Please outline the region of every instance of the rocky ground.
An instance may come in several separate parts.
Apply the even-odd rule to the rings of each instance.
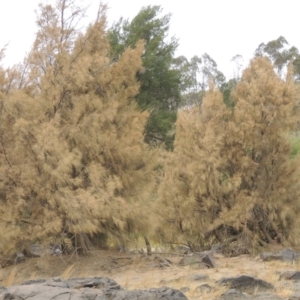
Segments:
[[[43,256],[38,258],[32,258],[0,269],[0,299],[60,299],[116,299],[120,300],[133,299],[166,299],[170,300],[199,299],[286,299],[294,300],[300,299],[300,264],[298,252],[288,249],[281,251],[265,253],[255,257],[246,255],[229,258],[213,252],[192,253],[185,255],[177,253],[157,254],[150,256],[142,256],[138,254],[126,254],[104,251],[96,251],[85,257],[78,257],[74,255]]]

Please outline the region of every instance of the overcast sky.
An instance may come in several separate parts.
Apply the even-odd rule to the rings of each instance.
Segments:
[[[234,65],[229,61],[235,54],[243,55],[246,65],[252,56],[254,51],[261,42],[266,42],[276,39],[280,36],[284,36],[290,44],[300,49],[300,38],[298,22],[299,16],[299,0],[190,0],[181,1],[165,0],[103,0],[109,5],[108,18],[109,23],[116,21],[122,16],[130,19],[136,15],[142,6],[153,5],[161,5],[165,13],[172,13],[170,34],[179,38],[179,45],[176,55],[184,55],[190,59],[194,54],[200,56],[204,53],[208,53],[217,63],[220,70],[225,74],[227,78],[232,77]],[[34,12],[40,2],[55,3],[56,0],[43,1],[39,0],[12,0],[6,1],[0,0],[0,48],[9,43],[4,64],[11,65],[22,61],[24,55],[31,47],[36,29],[35,24],[36,16]],[[87,18],[92,19],[96,14],[99,0],[78,0],[79,5],[90,5]]]

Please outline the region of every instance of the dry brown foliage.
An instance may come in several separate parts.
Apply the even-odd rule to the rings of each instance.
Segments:
[[[38,21],[38,32],[31,52],[26,60],[26,71],[22,72],[15,71],[18,76],[17,84],[22,79],[24,83],[8,88],[11,71],[1,69],[0,80],[0,108],[1,112],[0,131],[0,254],[5,255],[17,251],[21,251],[33,242],[42,242],[46,237],[68,233],[77,237],[78,247],[87,248],[86,237],[101,234],[123,240],[126,236],[147,231],[147,215],[143,206],[149,196],[154,185],[153,169],[154,163],[154,153],[144,142],[143,131],[149,113],[137,111],[133,100],[139,89],[135,74],[142,69],[141,56],[143,52],[143,43],[138,43],[136,48],[126,50],[115,63],[108,58],[109,47],[106,37],[105,7],[101,7],[96,21],[88,27],[84,34],[77,30],[75,25],[81,16],[81,12],[71,0],[59,0],[56,7],[49,5],[41,5]]]
[[[229,109],[224,105],[221,93],[211,88],[204,98],[202,107],[179,113],[176,132],[175,149],[166,166],[164,179],[160,189],[160,196],[157,202],[157,210],[161,217],[166,239],[188,243],[193,247],[209,246],[213,243],[223,242],[241,241],[249,247],[287,241],[293,244],[299,244],[299,214],[300,210],[299,177],[299,162],[297,158],[291,159],[291,146],[287,135],[296,129],[299,118],[298,102],[299,94],[290,71],[285,81],[281,80],[275,73],[272,66],[266,59],[259,58],[252,61],[249,68],[245,70],[242,79],[233,93],[234,109]]]

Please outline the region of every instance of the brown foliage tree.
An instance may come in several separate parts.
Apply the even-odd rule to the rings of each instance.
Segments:
[[[230,219],[232,224],[249,240],[262,245],[279,241],[286,241],[293,244],[299,244],[299,228],[297,218],[300,210],[299,177],[299,160],[290,158],[291,145],[287,135],[296,130],[299,119],[299,111],[298,107],[299,91],[294,82],[291,70],[284,81],[277,76],[268,60],[259,58],[251,62],[250,66],[244,73],[241,81],[233,93],[232,98],[235,103],[234,116],[234,122],[230,127],[227,143],[227,147],[236,149],[233,157],[229,157],[230,171],[241,175],[241,184],[239,188],[236,201],[230,210],[241,205],[241,209],[237,209],[230,217],[225,214],[220,218]]]
[[[255,246],[278,242],[299,243],[299,222],[297,217],[300,212],[299,171],[299,160],[290,158],[291,148],[288,136],[297,126],[299,118],[298,103],[299,94],[290,73],[284,82],[275,73],[271,64],[265,59],[259,58],[252,61],[232,95],[235,104],[233,109],[226,108],[219,92],[211,89],[204,99],[200,111],[195,110],[179,113],[175,144],[175,149],[166,168],[164,180],[160,188],[160,197],[157,203],[157,211],[161,214],[164,226],[169,229],[164,234],[176,240],[176,235],[181,234],[181,241],[186,241],[193,247],[209,246],[216,242],[229,242],[237,239],[248,245]]]
[[[84,34],[76,31],[72,25],[81,14],[72,1],[59,0],[55,8],[49,5],[42,6],[38,21],[39,30],[32,50],[28,58],[28,69],[27,76],[29,80],[21,91],[14,91],[11,96],[5,99],[5,114],[7,119],[12,115],[12,124],[4,129],[12,136],[7,161],[3,150],[1,154],[1,173],[7,176],[12,168],[11,184],[0,180],[1,199],[0,212],[0,251],[4,254],[23,249],[29,243],[42,241],[48,236],[70,233],[78,237],[77,246],[85,250],[88,245],[84,237],[90,237],[101,234],[120,239],[133,234],[147,231],[147,217],[143,212],[143,207],[154,185],[153,173],[154,153],[144,142],[143,131],[149,114],[137,110],[133,100],[139,89],[135,74],[142,69],[141,56],[143,52],[143,46],[140,42],[134,49],[128,49],[122,54],[117,62],[111,62],[108,56],[109,50],[105,29],[105,11],[100,9],[96,21],[90,25]]]

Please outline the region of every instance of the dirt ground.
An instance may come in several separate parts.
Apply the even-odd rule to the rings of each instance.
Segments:
[[[49,279],[58,276],[62,278],[87,277],[109,277],[114,279],[123,287],[127,289],[145,289],[153,287],[169,286],[177,289],[186,288],[190,289],[184,293],[190,299],[212,299],[222,294],[226,290],[216,286],[216,281],[224,277],[229,277],[241,275],[247,275],[268,281],[274,285],[279,296],[287,297],[293,293],[291,287],[288,282],[283,282],[278,280],[280,274],[285,271],[296,270],[300,270],[300,263],[296,262],[292,263],[274,262],[263,262],[257,257],[253,257],[246,255],[233,258],[226,258],[221,255],[215,255],[214,257],[217,267],[213,269],[196,269],[191,266],[179,266],[178,263],[181,259],[181,256],[154,254],[150,257],[142,257],[138,254],[132,255],[128,255],[116,252],[104,251],[93,251],[89,256],[81,257],[75,255],[49,256],[28,259],[24,262],[0,269],[0,285],[7,286],[18,284],[26,280],[42,278]],[[170,267],[160,268],[157,263],[157,256],[165,257],[173,263]],[[196,287],[204,283],[209,284],[212,288],[213,293],[197,292]],[[203,274],[208,276],[207,280],[203,281],[193,281],[189,278],[195,274]]]

